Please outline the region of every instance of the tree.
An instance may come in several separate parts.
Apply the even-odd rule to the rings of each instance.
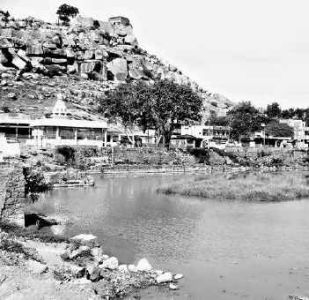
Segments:
[[[75,17],[79,12],[78,8],[66,4],[62,4],[58,9],[56,13],[58,16],[58,24],[59,22],[59,18],[63,23],[64,24],[68,24],[70,20],[70,17]]]
[[[251,135],[255,131],[261,130],[261,124],[264,121],[265,117],[261,114],[259,112],[250,102],[242,102],[230,110],[227,114],[231,128],[231,137],[235,139],[239,140],[243,137],[247,137]]]
[[[3,21],[7,24],[9,21],[10,14],[9,11],[6,11],[0,10],[0,14],[4,15],[3,16]]]
[[[283,110],[282,109],[281,116],[284,120],[285,119],[293,118],[295,114],[295,110],[292,108]]]
[[[280,123],[277,121],[273,121],[266,125],[265,129],[265,133],[270,136],[279,137],[293,137],[294,133],[294,130],[288,125],[284,123]]]
[[[265,113],[268,117],[272,119],[275,118],[279,118],[281,114],[281,110],[280,106],[277,102],[273,102],[272,104],[267,105],[267,107]]]
[[[145,131],[148,129],[156,129],[157,143],[163,138],[164,145],[168,148],[170,143],[171,137],[175,128],[180,121],[189,120],[200,121],[200,112],[202,104],[202,100],[200,96],[194,92],[191,88],[185,85],[180,85],[168,80],[160,80],[151,85],[141,82],[125,84],[118,86],[107,98],[102,100],[100,106],[100,112],[110,118],[120,118],[126,127],[140,126]]]

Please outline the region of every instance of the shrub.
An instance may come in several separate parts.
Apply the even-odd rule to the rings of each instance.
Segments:
[[[198,163],[204,163],[208,164],[209,162],[210,155],[209,154],[209,150],[201,148],[190,148],[192,149],[188,149],[188,152],[195,157],[198,161]]]
[[[69,146],[60,146],[56,148],[56,154],[59,154],[63,156],[65,161],[65,163],[70,164],[70,165],[74,164],[75,160],[75,154],[76,150],[73,147]]]

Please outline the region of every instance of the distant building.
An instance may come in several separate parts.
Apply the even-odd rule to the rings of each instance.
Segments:
[[[229,139],[230,133],[230,127],[226,126],[217,126],[195,125],[187,125],[189,126],[184,125],[182,126],[181,127],[181,135],[190,135],[196,138],[199,138],[203,140],[213,140],[219,142],[225,142]]]
[[[306,136],[305,131],[306,133],[306,129],[305,122],[301,120],[291,119],[282,119],[278,121],[281,123],[286,124],[292,128],[293,128],[294,134],[294,139],[298,141],[305,141]]]
[[[51,113],[49,118],[31,119],[27,115],[6,113],[0,114],[0,133],[5,141],[11,144],[16,143],[37,148],[52,148],[63,145],[76,146],[95,146],[100,148],[110,145],[119,144],[124,136],[132,136],[134,141],[138,140],[143,144],[155,144],[155,130],[141,131],[138,127],[130,131],[126,130],[121,124],[111,124],[104,120],[100,120],[92,121],[71,119],[71,115],[65,103],[59,95]]]

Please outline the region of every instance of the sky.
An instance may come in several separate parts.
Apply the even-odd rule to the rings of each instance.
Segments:
[[[272,102],[277,101],[283,108],[292,107],[309,107],[309,0],[158,0],[22,0],[0,0],[0,9],[9,10],[11,15],[19,17],[34,16],[53,23],[56,19],[56,11],[60,4],[66,3],[78,7],[81,15],[92,17],[101,20],[107,20],[110,16],[121,15],[129,17],[134,28],[134,32],[141,46],[149,52],[157,55],[166,61],[176,66],[207,90],[222,94],[234,101],[250,101],[258,107],[263,107]]]

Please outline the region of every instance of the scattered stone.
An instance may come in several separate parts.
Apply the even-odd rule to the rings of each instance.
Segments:
[[[152,270],[152,266],[151,265],[146,258],[144,258],[140,260],[139,261],[136,267],[138,271],[148,271]]]
[[[164,274],[160,275],[156,278],[156,282],[160,284],[161,283],[167,283],[172,281],[173,280],[173,276],[171,272],[165,272],[167,273],[162,273]]]
[[[73,251],[69,254],[69,259],[72,259],[70,260],[77,258],[77,257],[85,255],[90,253],[90,247],[84,245],[82,246],[81,246],[77,249]]]
[[[128,273],[129,271],[128,266],[124,264],[122,266],[121,264],[118,268],[119,271],[124,273]]]
[[[112,270],[114,270],[118,268],[118,259],[115,257],[111,257],[106,260],[104,261],[103,262],[100,266],[102,268],[106,268]]]
[[[175,274],[174,277],[175,280],[179,280],[183,278],[184,276],[185,275],[178,273],[180,274]]]
[[[130,264],[129,266],[128,264],[128,269],[129,271],[134,273],[138,272],[138,270],[136,266],[132,264]]]
[[[104,258],[103,257],[103,251],[101,247],[95,247],[91,249],[91,254],[94,258],[95,261],[99,263],[103,262]]]
[[[100,267],[94,265],[94,266],[89,267],[88,266],[87,271],[89,275],[89,279],[93,282],[99,281],[101,278],[100,271],[101,273],[101,268],[98,268]]]
[[[74,278],[79,278],[83,277],[85,272],[85,268],[72,264],[68,264],[66,265],[69,270]]]
[[[97,237],[91,234],[82,234],[75,236],[70,240],[77,242],[78,242],[83,245],[89,246],[90,247],[94,247],[97,241]]]
[[[10,93],[6,96],[10,99],[15,100],[17,99],[17,95],[14,93]]]
[[[171,283],[169,285],[169,289],[173,290],[177,290],[179,288],[178,285]]]

